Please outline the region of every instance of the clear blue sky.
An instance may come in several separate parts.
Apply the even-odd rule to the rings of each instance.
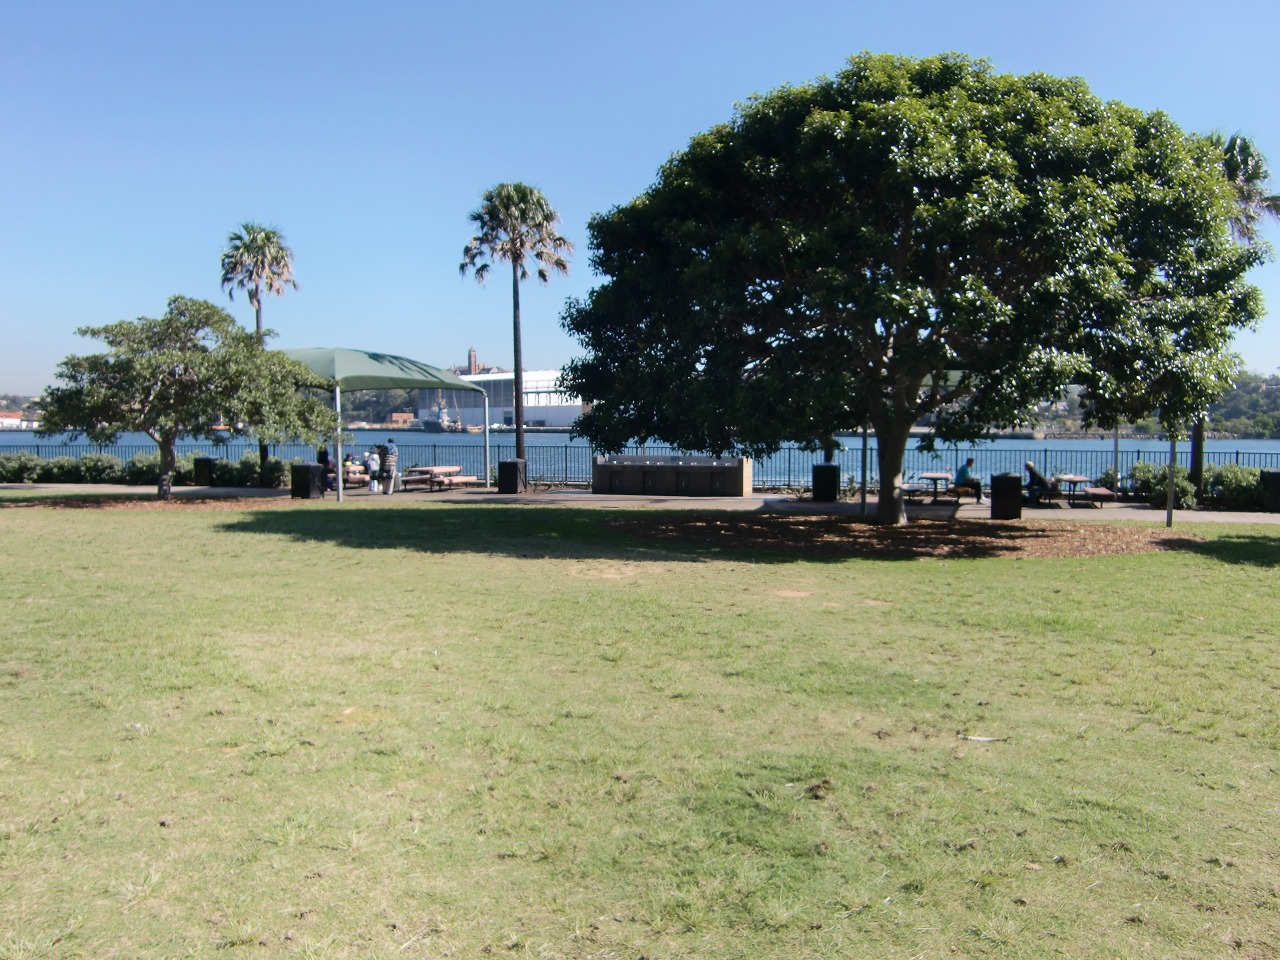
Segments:
[[[837,72],[849,55],[864,50],[922,56],[952,50],[989,58],[1000,71],[1080,75],[1102,97],[1168,113],[1188,131],[1245,131],[1280,170],[1280,86],[1267,50],[1280,22],[1276,0],[1242,0],[1233,4],[1136,0],[1052,2],[795,2],[655,0],[641,4],[571,2],[462,4],[437,2],[0,0],[0,392],[37,393],[66,353],[96,351],[74,328],[160,313],[173,293],[212,300],[251,327],[252,311],[241,293],[231,302],[219,286],[219,258],[229,232],[248,219],[279,227],[295,254],[300,289],[266,301],[265,321],[280,334],[275,346],[349,346],[398,353],[441,365],[461,364],[474,344],[483,363],[511,366],[509,285],[496,279],[483,288],[456,269],[470,230],[467,217],[487,187],[507,179],[538,185],[564,217],[563,232],[578,246],[571,275],[522,291],[526,368],[558,367],[578,351],[557,323],[564,298],[589,290],[586,219],[644,191],[665,159],[751,94]],[[1268,374],[1280,366],[1280,321],[1269,319],[1238,343],[1248,368]],[[1280,313],[1280,267],[1271,263],[1252,276]]]

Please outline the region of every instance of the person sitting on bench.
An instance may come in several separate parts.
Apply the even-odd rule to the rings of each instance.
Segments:
[[[1058,494],[1058,486],[1056,481],[1051,481],[1039,472],[1032,461],[1026,461],[1025,466],[1029,476],[1027,491],[1029,502],[1032,506],[1040,506],[1044,500],[1050,499]]]
[[[953,486],[959,498],[961,493],[966,491],[973,494],[978,504],[983,503],[982,487],[981,480],[972,474],[972,470],[976,460],[971,457],[958,470]]]

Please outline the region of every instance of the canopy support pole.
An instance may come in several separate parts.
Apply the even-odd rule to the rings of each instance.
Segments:
[[[1120,486],[1120,476],[1119,472],[1120,454],[1119,421],[1118,420],[1113,434],[1113,491],[1119,496]]]
[[[867,513],[867,498],[868,486],[867,482],[868,466],[868,425],[864,424],[862,430],[861,462],[860,467],[860,488],[861,510],[864,519]]]
[[[489,397],[487,391],[481,390],[484,401],[484,481],[486,489],[491,488],[491,466],[490,443],[490,416]]]
[[[334,392],[334,403],[337,420],[336,469],[336,481],[337,499],[339,503],[343,502],[344,496],[344,469],[342,435],[341,418],[341,388],[335,381]]]

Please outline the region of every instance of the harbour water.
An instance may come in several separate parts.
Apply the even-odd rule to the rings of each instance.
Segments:
[[[933,453],[919,450],[914,440],[909,445],[903,471],[909,479],[923,472],[954,469],[973,455],[978,476],[1021,471],[1030,460],[1046,475],[1072,473],[1096,477],[1115,464],[1123,476],[1139,460],[1160,464],[1168,461],[1169,442],[1161,439],[1120,439],[1118,461],[1112,436],[1100,435],[1095,438],[1030,440],[1001,438],[970,445],[940,445]],[[456,464],[467,474],[482,475],[484,461],[483,434],[457,433],[429,433],[411,430],[357,430],[348,432],[344,451],[358,455],[391,437],[398,444],[402,466]],[[587,441],[562,432],[526,432],[527,471],[530,478],[550,482],[590,482],[593,451]],[[29,431],[0,432],[0,453],[24,450],[46,458],[102,452],[127,460],[138,454],[155,453],[155,444],[143,434],[124,434],[116,444],[100,448],[82,439],[73,442],[62,436],[39,438]],[[811,481],[811,466],[822,457],[791,445],[752,466],[756,486],[805,486]],[[1230,463],[1259,468],[1280,468],[1280,440],[1217,439],[1206,441],[1206,461],[1212,465]],[[235,460],[258,451],[255,440],[239,438],[222,443],[190,439],[179,442],[179,453]],[[862,440],[856,436],[843,438],[835,459],[846,482],[859,483],[862,472]],[[490,465],[514,457],[514,433],[501,430],[490,435]],[[315,448],[305,444],[273,444],[272,454],[286,460],[314,460]],[[657,457],[698,451],[679,451],[658,443],[627,448],[623,454]],[[875,438],[868,440],[868,482],[878,482]],[[1189,465],[1189,443],[1178,443],[1178,462]]]

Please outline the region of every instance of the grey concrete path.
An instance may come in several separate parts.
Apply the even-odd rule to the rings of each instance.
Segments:
[[[593,494],[582,488],[557,488],[514,495],[496,493],[496,488],[472,487],[438,493],[416,490],[387,496],[362,488],[344,491],[344,497],[354,502],[385,505],[413,501],[479,504],[509,504],[585,508],[723,510],[782,512],[861,516],[861,502],[815,503],[810,498],[759,493],[739,498],[622,496]],[[1024,508],[1022,520],[1120,521],[1165,524],[1165,509],[1135,504],[1112,504],[1071,508],[1060,501],[1043,508]],[[0,484],[0,490],[18,493],[55,492],[63,494],[153,496],[154,487],[103,484]],[[237,498],[244,499],[290,499],[290,488],[184,487],[174,487],[173,496],[179,499]],[[961,518],[968,520],[990,519],[990,507],[967,501],[958,507],[953,502],[908,504],[908,518],[933,519]],[[1280,524],[1280,513],[1241,513],[1205,510],[1201,511],[1174,511],[1174,523],[1220,522],[1254,524]],[[874,515],[875,499],[868,500],[867,515]],[[335,502],[336,494],[329,492],[326,502]]]

